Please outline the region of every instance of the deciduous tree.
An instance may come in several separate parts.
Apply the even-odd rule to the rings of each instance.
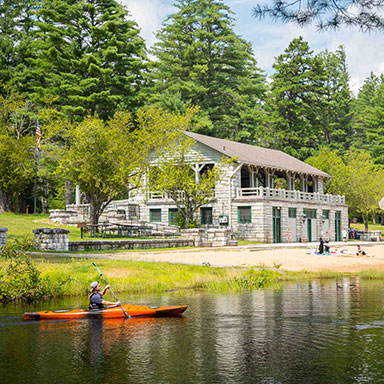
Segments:
[[[159,108],[151,107],[144,110],[139,111],[135,119],[128,112],[119,112],[106,122],[97,117],[91,116],[75,126],[69,133],[69,150],[65,153],[60,166],[61,171],[67,174],[74,183],[79,185],[81,190],[87,195],[91,209],[91,223],[96,224],[100,216],[110,201],[117,198],[128,191],[139,187],[143,181],[143,174],[148,163],[149,153],[157,146],[166,145],[171,138],[184,127],[189,117],[185,115],[175,115],[165,112]]]
[[[149,187],[153,190],[163,193],[175,203],[178,211],[179,224],[185,228],[197,226],[197,215],[201,206],[215,201],[215,188],[223,173],[225,168],[231,160],[223,158],[221,162],[216,164],[205,164],[204,160],[201,154],[197,152],[193,140],[182,134],[175,138],[176,140],[158,150],[156,154],[156,161],[152,167],[149,180]]]
[[[365,230],[368,231],[368,220],[378,208],[378,202],[382,199],[384,188],[384,171],[382,167],[376,166],[367,152],[359,151],[349,151],[345,153],[343,157],[339,156],[336,151],[332,151],[329,149],[323,148],[317,156],[308,159],[308,163],[328,173],[333,176],[328,188],[327,192],[335,194],[345,195],[350,214],[356,214],[361,215],[365,226]]]

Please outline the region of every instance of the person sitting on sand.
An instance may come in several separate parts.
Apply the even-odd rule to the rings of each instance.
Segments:
[[[363,250],[362,250],[360,245],[357,245],[357,250],[356,255],[359,256],[365,256],[366,254],[367,253]]]
[[[329,238],[326,238],[324,242],[324,249],[325,253],[331,253],[330,248],[329,242]]]
[[[324,252],[324,241],[322,237],[320,239],[319,250],[319,254],[323,254]]]
[[[103,296],[104,296],[106,292],[110,287],[109,285],[106,286],[100,294],[101,287],[97,281],[91,283],[90,287],[91,287],[90,293],[91,293],[89,297],[90,301],[89,310],[96,309],[100,309],[104,308],[104,305],[117,305],[115,306],[121,305],[119,301],[115,302],[111,302],[103,300]]]

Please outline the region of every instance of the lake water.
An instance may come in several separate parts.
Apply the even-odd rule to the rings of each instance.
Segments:
[[[344,279],[337,283],[333,280],[284,284],[282,288],[240,293],[174,292],[158,295],[121,297],[121,301],[147,305],[190,304],[182,318],[55,321],[22,321],[21,312],[45,309],[62,309],[87,306],[87,298],[72,298],[21,306],[12,304],[0,307],[0,383],[201,383],[260,383],[264,384],[287,383],[384,383],[384,282]]]

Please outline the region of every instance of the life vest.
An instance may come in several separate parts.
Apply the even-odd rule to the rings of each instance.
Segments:
[[[92,293],[89,298],[90,298],[90,302],[89,307],[90,310],[96,310],[103,309],[104,307],[104,305],[102,303],[98,303],[92,302],[92,296],[98,293]]]

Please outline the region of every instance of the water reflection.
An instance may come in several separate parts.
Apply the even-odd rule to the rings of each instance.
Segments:
[[[256,291],[237,294],[179,293],[136,297],[135,303],[149,303],[155,305],[188,303],[190,307],[183,318],[145,319],[114,319],[106,320],[90,319],[74,321],[23,322],[14,315],[22,313],[24,308],[12,305],[0,308],[0,383],[60,383],[89,383],[94,381],[107,383],[343,383],[384,382],[384,349],[382,345],[384,333],[383,298],[383,281],[372,282],[356,279],[344,279],[339,281],[316,281],[283,285],[282,289]],[[52,309],[65,308],[62,302],[52,302]]]

